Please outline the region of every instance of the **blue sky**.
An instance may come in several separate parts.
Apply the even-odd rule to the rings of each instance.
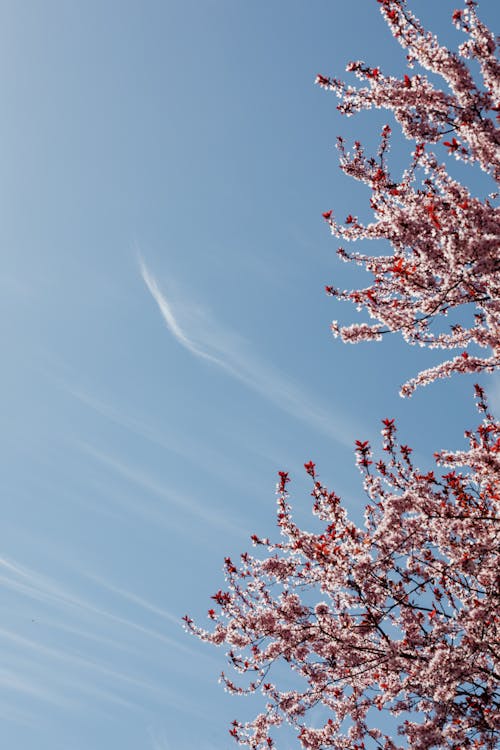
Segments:
[[[327,282],[346,287],[356,283],[356,272],[338,261],[321,212],[333,206],[339,215],[365,211],[367,193],[339,172],[334,144],[337,133],[373,144],[386,117],[378,111],[347,120],[338,117],[335,98],[312,85],[317,72],[341,76],[348,59],[362,59],[395,74],[404,72],[402,52],[383,25],[375,1],[135,0],[27,0],[0,3],[1,180],[0,185],[0,292],[3,362],[0,372],[2,484],[0,539],[0,741],[2,746],[30,750],[183,750],[232,748],[227,722],[251,714],[253,705],[227,697],[216,681],[225,657],[183,634],[179,619],[187,612],[204,622],[210,595],[222,586],[221,558],[248,549],[250,533],[273,534],[276,471],[290,470],[298,520],[309,524],[309,489],[302,467],[311,457],[357,518],[364,503],[351,449],[353,439],[377,439],[380,418],[397,416],[402,440],[415,446],[424,466],[435,449],[462,447],[464,428],[476,424],[468,377],[435,385],[402,402],[398,385],[438,356],[408,348],[394,338],[377,345],[345,347],[329,335],[330,319],[355,320],[355,311],[338,305],[322,293]],[[412,6],[450,44],[461,40],[448,21],[456,2],[420,0]],[[483,0],[480,14],[491,26],[499,25],[497,3]],[[482,193],[487,183],[465,168],[461,174]],[[407,146],[393,149],[396,169]],[[500,388],[484,380],[499,405]]]

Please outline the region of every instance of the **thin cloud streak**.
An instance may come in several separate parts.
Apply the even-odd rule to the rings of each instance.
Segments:
[[[93,698],[101,710],[110,710],[102,707],[103,702],[139,712],[147,710],[144,705],[144,697],[160,706],[168,704],[179,710],[185,710],[185,704],[177,695],[148,679],[141,679],[133,675],[114,670],[92,659],[61,649],[45,645],[41,642],[20,636],[14,632],[0,628],[0,639],[9,643],[7,666],[0,669],[0,691],[4,688],[21,692],[30,697],[70,709],[80,709],[87,703],[86,696]]]
[[[5,663],[0,671],[0,692],[9,687],[18,692],[59,705],[63,705],[63,697],[77,694],[90,695],[99,702],[105,701],[140,711],[145,710],[143,698],[145,694],[158,705],[170,705],[176,710],[193,715],[193,709],[188,694],[174,692],[136,672],[122,671],[94,656],[88,657],[81,647],[63,648],[39,639],[46,634],[45,629],[37,632],[37,639],[21,634],[9,627],[0,627],[0,642],[4,643]],[[0,577],[0,584],[21,596],[61,608],[59,618],[63,621],[76,615],[81,621],[83,614],[91,616],[91,625],[101,630],[106,619],[110,625],[125,626],[137,632],[145,638],[139,651],[131,649],[131,653],[150,655],[158,650],[147,641],[152,638],[162,642],[164,657],[170,667],[173,652],[180,659],[182,653],[196,656],[198,664],[200,659],[217,660],[211,654],[199,653],[197,648],[193,648],[150,628],[102,609],[76,595],[71,594],[57,582],[9,558],[0,558],[0,567],[7,574]],[[173,623],[180,629],[179,618],[135,594],[96,578],[95,583],[139,607]],[[52,690],[44,691],[43,675],[47,673],[47,664],[51,664],[48,682]],[[122,649],[120,626],[112,630],[118,648]],[[79,697],[70,702],[77,709],[83,703]],[[75,630],[69,625],[69,631],[87,637],[86,631]],[[47,623],[42,612],[36,621]],[[111,644],[106,637],[107,650]]]
[[[32,698],[59,706],[63,705],[68,708],[76,705],[75,699],[71,700],[67,697],[58,692],[54,692],[48,689],[46,685],[36,685],[31,677],[21,677],[16,671],[0,668],[0,689],[4,688],[11,692],[15,692],[22,693]]]
[[[193,650],[174,638],[169,637],[151,628],[142,625],[132,620],[120,616],[96,606],[78,596],[69,593],[55,583],[32,571],[4,558],[0,558],[0,566],[21,580],[6,576],[0,576],[0,583],[20,594],[36,600],[52,603],[63,607],[79,609],[95,616],[104,618],[109,621],[126,627],[163,643],[178,650],[182,650],[193,654]]]
[[[195,355],[213,362],[223,368],[228,369],[227,365],[223,361],[199,348],[182,330],[177,321],[167,300],[160,290],[155,279],[141,260],[140,265],[142,277],[147,287],[157,304],[168,328],[172,334],[182,346]]]
[[[42,644],[41,642],[30,639],[3,628],[0,628],[0,637],[14,643],[22,648],[23,652],[27,649],[34,651],[39,656],[50,658],[52,664],[54,659],[59,661],[91,671],[95,671],[104,676],[140,688],[141,690],[154,691],[157,689],[150,682],[136,678],[130,675],[116,671],[105,666],[101,663],[62,649],[56,648]]]
[[[212,321],[210,326],[205,326],[203,346],[197,342],[195,335],[188,335],[179,324],[172,305],[160,289],[156,280],[147,267],[140,258],[140,269],[143,280],[156,303],[170,332],[179,343],[192,354],[206,360],[210,361],[290,415],[325,433],[334,440],[350,448],[355,434],[351,420],[330,414],[279,371],[248,352],[248,348],[242,339]],[[204,310],[203,319],[205,324],[210,317]],[[214,350],[213,354],[206,349]]]
[[[173,434],[152,427],[144,416],[133,413],[128,403],[125,410],[114,407],[93,395],[83,388],[74,385],[74,383],[51,374],[50,379],[81,404],[89,408],[102,417],[117,425],[126,429],[133,435],[137,436],[178,456],[183,459],[195,464],[197,469],[201,467],[204,471],[236,489],[241,490],[241,473],[222,451],[218,451],[212,446],[197,441],[195,436],[177,433]],[[246,477],[245,488],[254,496],[265,490],[253,477]],[[78,378],[76,374],[72,376],[72,382]]]
[[[103,588],[124,599],[137,605],[146,611],[150,612],[176,625],[179,625],[179,617],[139,596],[134,593],[114,585],[102,578],[86,573],[85,576]]]
[[[185,494],[181,494],[153,480],[142,472],[132,468],[113,457],[100,451],[85,443],[78,441],[80,448],[100,463],[155,496],[166,502],[170,506],[174,505],[179,509],[190,514],[198,519],[202,519],[215,528],[229,532],[234,535],[248,538],[248,533],[244,528],[220,513],[218,509],[213,510],[197,502]],[[162,512],[166,507],[158,509],[145,509],[143,502],[139,512],[149,515],[155,519],[165,522],[168,527],[179,525],[179,521],[170,516],[167,518]]]

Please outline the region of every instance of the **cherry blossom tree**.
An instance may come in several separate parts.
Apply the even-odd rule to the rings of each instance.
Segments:
[[[280,542],[253,536],[259,555],[242,554],[238,565],[225,558],[226,587],[216,592],[208,616],[214,627],[205,630],[186,615],[186,628],[208,643],[227,646],[230,665],[237,676],[221,675],[226,688],[234,694],[262,693],[262,710],[252,722],[234,721],[229,731],[239,744],[256,749],[275,747],[275,728],[286,722],[296,729],[299,746],[309,750],[382,748],[386,750],[442,748],[492,750],[500,745],[500,425],[489,412],[483,388],[474,386],[482,421],[475,431],[467,431],[468,451],[435,453],[431,470],[423,471],[413,463],[411,447],[397,442],[394,419],[383,419],[381,458],[376,459],[368,442],[356,441],[355,452],[367,499],[364,527],[351,522],[337,494],[323,485],[312,460],[304,465],[312,484],[313,511],[322,527],[318,532],[305,531],[294,523],[288,494],[289,474],[280,471],[277,489]],[[377,0],[393,34],[406,50],[408,61],[443,77],[448,89],[441,92],[423,73],[396,79],[358,61],[347,66],[366,84],[359,89],[319,74],[317,83],[341,96],[340,111],[348,115],[370,107],[390,108],[407,138],[415,142],[410,165],[401,176],[390,175],[387,160],[391,129],[385,126],[377,158],[368,158],[358,142],[351,153],[339,138],[342,170],[369,185],[374,222],[363,226],[353,214],[340,224],[329,210],[323,214],[333,234],[345,240],[388,239],[393,253],[375,257],[338,250],[342,259],[360,264],[374,276],[371,286],[348,292],[327,286],[330,295],[353,302],[377,322],[341,327],[334,323],[333,331],[349,342],[381,338],[384,333],[399,331],[409,343],[444,349],[460,349],[458,355],[420,373],[401,388],[409,396],[416,387],[456,372],[494,372],[500,357],[500,291],[499,222],[493,194],[483,201],[450,175],[431,148],[445,148],[459,160],[478,165],[496,181],[500,173],[499,136],[491,114],[499,111],[499,72],[493,35],[479,20],[473,0],[453,13],[453,22],[468,35],[458,55],[441,46],[410,12],[404,0]],[[274,683],[279,664],[289,667],[292,678],[286,688]],[[466,64],[468,57],[478,62],[484,84],[481,89]],[[456,316],[447,330],[442,319]]]

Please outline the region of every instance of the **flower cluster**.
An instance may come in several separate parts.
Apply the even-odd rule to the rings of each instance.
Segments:
[[[261,691],[266,707],[251,723],[234,722],[229,733],[241,744],[255,750],[273,746],[272,730],[286,721],[295,728],[302,747],[312,750],[376,747],[392,750],[432,748],[478,748],[494,750],[500,741],[500,573],[497,560],[500,547],[500,424],[488,413],[482,389],[476,386],[483,422],[469,437],[469,451],[435,454],[436,469],[425,473],[413,464],[409,446],[397,444],[394,420],[385,418],[382,431],[384,457],[373,466],[372,450],[366,440],[355,443],[358,462],[370,502],[366,507],[364,528],[351,523],[337,495],[329,491],[318,479],[314,465],[304,465],[313,482],[313,511],[325,525],[321,534],[300,530],[292,519],[287,490],[281,479],[278,484],[278,523],[284,541],[265,544],[269,555],[263,559],[244,553],[238,567],[226,558],[227,591],[214,594],[219,613],[208,610],[216,629],[208,631],[187,619],[187,628],[208,643],[229,645],[229,661],[244,683],[244,687],[223,674],[224,686],[235,695]],[[280,661],[297,674],[297,689],[282,690],[271,681],[271,670]],[[399,745],[384,729],[386,712],[395,716],[405,741]],[[330,717],[322,726],[312,726],[307,717],[311,708],[322,705]],[[316,604],[304,600],[303,591],[315,594]]]
[[[335,321],[331,331],[351,343],[369,339],[380,340],[384,333],[399,331],[408,343],[434,348],[461,349],[474,345],[486,350],[485,356],[454,357],[412,379],[402,387],[401,394],[408,397],[417,386],[456,372],[492,372],[500,363],[500,258],[499,254],[500,210],[494,206],[492,195],[481,200],[451,176],[428,144],[439,144],[457,159],[479,166],[497,180],[500,175],[500,131],[494,123],[500,100],[500,66],[495,57],[495,38],[479,20],[473,0],[467,0],[465,9],[452,17],[468,36],[458,56],[439,44],[435,37],[425,31],[402,0],[385,0],[379,5],[394,35],[406,50],[409,62],[444,78],[447,91],[440,90],[422,73],[401,79],[383,75],[379,68],[371,69],[358,60],[347,68],[368,85],[361,88],[350,87],[338,80],[318,75],[317,84],[336,93],[342,100],[338,108],[346,116],[371,107],[390,109],[406,137],[416,142],[411,163],[403,175],[391,176],[387,163],[391,129],[385,125],[377,157],[367,157],[359,141],[348,151],[341,137],[338,141],[342,171],[369,186],[374,222],[364,226],[350,214],[343,223],[335,219],[332,210],[322,214],[335,236],[345,240],[384,239],[390,242],[391,254],[379,257],[339,250],[340,258],[362,265],[373,277],[373,283],[360,290],[340,290],[328,285],[328,294],[355,303],[359,309],[364,309],[376,323],[340,327]],[[479,63],[484,85],[479,89],[465,61],[470,57]],[[453,313],[455,318],[468,320],[468,324],[452,322],[433,331],[430,324]]]

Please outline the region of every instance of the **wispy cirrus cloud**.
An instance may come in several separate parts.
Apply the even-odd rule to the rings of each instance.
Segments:
[[[186,460],[195,461],[197,468],[201,467],[208,473],[239,489],[241,488],[241,474],[239,470],[224,452],[207,443],[203,443],[192,434],[181,434],[177,431],[169,431],[163,424],[161,428],[153,426],[145,415],[136,413],[129,404],[116,407],[109,403],[109,395],[106,400],[97,397],[83,387],[74,383],[78,381],[78,374],[74,373],[64,378],[49,372],[52,381],[82,404],[106,419],[148,442],[171,452]],[[246,477],[246,489],[252,489],[255,495],[262,489],[253,477]]]
[[[331,413],[283,373],[251,351],[249,344],[240,337],[213,319],[208,310],[199,307],[187,309],[183,303],[170,301],[145,263],[140,259],[140,270],[143,281],[157,305],[168,329],[178,343],[195,356],[210,362],[261,395],[283,411],[327,435],[339,443],[351,447],[356,432],[351,420],[344,416]],[[184,325],[179,322],[183,317],[190,322]]]
[[[56,581],[11,559],[2,556],[0,560],[0,584],[6,588],[30,599],[46,603],[64,610],[84,613],[98,622],[106,621],[117,626],[124,627],[148,638],[154,639],[178,650],[183,650],[190,652],[190,648],[176,639],[136,621],[107,610],[80,595],[68,590]]]
[[[166,486],[164,482],[151,477],[142,470],[120,460],[79,440],[78,444],[82,450],[98,462],[126,480],[136,485],[158,500],[160,504],[146,505],[142,499],[140,505],[128,504],[129,510],[136,511],[142,515],[160,523],[164,523],[168,528],[177,527],[182,528],[182,520],[169,512],[174,506],[178,511],[189,514],[217,529],[245,538],[249,538],[244,523],[238,523],[238,519],[221,513],[219,509],[208,506],[198,501],[185,492],[179,492],[174,488]],[[122,505],[126,502],[122,499]]]
[[[168,328],[172,334],[180,344],[193,354],[204,359],[211,361],[224,369],[231,370],[230,365],[222,360],[206,351],[185,334],[174,315],[172,308],[165,296],[160,290],[155,279],[141,259],[140,265],[142,277],[147,287],[157,304]]]
[[[191,664],[185,655],[196,656],[196,666],[191,668],[199,669],[200,659],[214,660],[213,655],[202,653],[181,640],[180,617],[127,589],[116,586],[101,575],[94,576],[81,572],[93,586],[85,585],[87,595],[83,596],[50,576],[41,573],[11,558],[1,557],[0,562],[0,582],[7,595],[9,617],[0,628],[0,644],[5,655],[0,670],[0,695],[16,693],[25,702],[48,703],[77,711],[90,702],[98,708],[114,704],[118,707],[141,712],[150,710],[147,706],[170,706],[174,711],[203,716],[192,704],[189,694],[178,688],[172,690],[160,679],[152,679],[148,671],[149,660],[153,657],[160,674],[167,675],[174,661]],[[124,616],[108,603],[106,609],[93,601],[95,596],[102,600],[102,591],[115,595],[117,605],[125,603],[127,609],[135,611],[141,621]],[[159,628],[170,630],[170,623],[179,633],[180,639],[161,632]],[[143,624],[148,614],[157,618],[158,627]],[[9,720],[30,721],[31,713],[16,719],[13,715]],[[116,651],[127,651],[128,657],[124,662]],[[60,637],[62,633],[72,637]],[[96,651],[96,645],[103,646]]]
[[[86,572],[85,576],[101,587],[115,595],[139,607],[147,612],[152,613],[165,620],[178,626],[179,624],[179,616],[174,614],[142,597],[131,591],[118,586],[112,583],[101,576],[97,576]]]

